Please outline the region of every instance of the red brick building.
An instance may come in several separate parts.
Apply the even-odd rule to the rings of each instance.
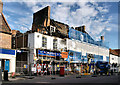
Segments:
[[[12,49],[11,48],[12,36],[11,29],[5,18],[3,12],[2,14],[3,6],[3,2],[2,4],[1,0],[0,1],[0,61],[1,65],[0,63],[2,71],[4,70],[8,70],[8,72],[11,72],[9,73],[14,72],[15,72],[16,62],[16,51]]]

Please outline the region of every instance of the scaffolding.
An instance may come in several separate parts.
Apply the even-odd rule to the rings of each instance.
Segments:
[[[109,43],[104,41],[95,41],[88,33],[84,33],[80,31],[78,31],[72,28],[69,28],[69,38],[72,39],[78,40],[84,42],[95,45],[107,48],[109,48]]]

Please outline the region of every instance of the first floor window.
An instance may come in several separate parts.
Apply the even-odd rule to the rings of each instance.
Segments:
[[[57,39],[53,39],[53,49],[55,49],[56,51],[57,47]]]
[[[47,38],[46,37],[42,37],[42,47],[45,47],[46,49],[47,45]]]

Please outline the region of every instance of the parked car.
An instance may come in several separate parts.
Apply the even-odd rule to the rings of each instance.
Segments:
[[[108,72],[109,74],[110,70],[110,66],[108,62],[102,61],[98,61],[95,63],[96,67],[96,73],[101,75],[106,74],[106,76]]]

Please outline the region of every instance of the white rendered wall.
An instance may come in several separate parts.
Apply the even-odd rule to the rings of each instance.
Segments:
[[[103,61],[104,61],[108,60],[106,58],[106,56],[109,56],[109,49],[98,46],[87,43],[76,40],[72,40],[68,39],[67,40],[68,46],[67,44],[68,50],[78,51],[76,52],[82,52],[82,55],[86,56],[86,53],[95,54],[95,55],[99,55],[103,56]]]
[[[60,50],[68,46],[66,45],[68,44],[65,45],[61,43],[61,39],[62,41],[63,39],[57,37],[45,35],[41,34],[37,32],[35,32],[28,35],[28,46],[30,43],[30,48],[33,49],[33,48],[36,49],[40,48],[45,49],[51,50],[49,49],[53,50],[53,39],[57,39],[57,46],[58,50]],[[43,48],[42,45],[42,38],[43,36],[47,38],[47,48]],[[38,38],[38,36],[39,36],[39,37]]]
[[[28,43],[30,43],[30,48],[35,49],[41,48],[51,50],[49,49],[53,50],[53,39],[57,39],[57,47],[60,52],[62,48],[63,50],[66,46],[67,48],[67,50],[71,50],[79,52],[82,52],[83,55],[86,56],[86,53],[95,54],[95,55],[99,55],[103,56],[103,60],[106,61],[106,56],[109,56],[109,49],[98,46],[83,42],[81,44],[81,41],[75,40],[66,39],[66,45],[61,43],[61,39],[62,41],[63,39],[57,37],[45,35],[41,34],[37,32],[35,32],[28,35]],[[42,45],[42,36],[46,37],[47,39],[47,48],[43,48]]]
[[[110,54],[110,63],[112,64],[113,63],[117,63],[118,65],[118,56]]]

